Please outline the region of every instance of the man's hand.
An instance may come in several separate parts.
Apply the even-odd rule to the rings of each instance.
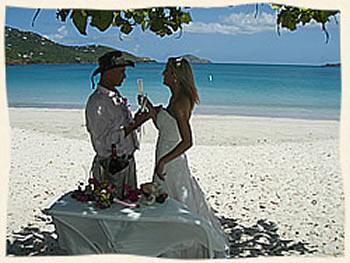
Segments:
[[[125,137],[129,135],[131,132],[141,125],[150,118],[150,113],[148,112],[142,112],[139,110],[140,111],[136,112],[134,119],[128,126],[124,127]]]
[[[147,100],[148,101],[146,96],[142,95],[138,95],[138,103],[141,108],[142,106],[145,102],[145,99],[147,104]]]

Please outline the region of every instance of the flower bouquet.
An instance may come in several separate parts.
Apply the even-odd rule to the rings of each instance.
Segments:
[[[86,202],[91,201],[95,202],[96,206],[101,209],[109,208],[113,203],[117,203],[129,207],[138,207],[143,204],[144,205],[151,205],[155,203],[163,203],[168,197],[168,195],[162,188],[159,184],[155,182],[142,184],[140,189],[134,188],[133,186],[126,184],[125,189],[123,195],[124,197],[122,201],[118,198],[120,190],[114,185],[110,183],[97,180],[96,178],[90,178],[84,190],[79,184],[79,188],[72,193],[71,197],[81,202]]]
[[[77,187],[79,188],[73,192],[71,196],[78,201],[83,202],[94,201],[96,202],[96,206],[102,209],[104,209],[110,207],[113,201],[113,199],[117,193],[117,188],[112,184],[105,182],[101,182],[95,178],[90,178],[88,182],[88,185],[86,185],[84,191],[81,186]]]
[[[160,184],[154,182],[152,183],[145,183],[141,185],[140,189],[134,189],[134,187],[127,184],[126,183],[125,188],[124,201],[130,201],[137,204],[138,205],[144,204],[145,205],[151,205],[155,203],[155,202],[160,203],[164,203],[164,201],[168,198],[168,194],[164,191]]]
[[[139,202],[147,205],[151,205],[155,202],[160,203],[164,203],[164,202],[168,197],[168,195],[161,186],[161,185],[155,182],[151,183],[146,183],[141,185],[141,193],[140,200]]]

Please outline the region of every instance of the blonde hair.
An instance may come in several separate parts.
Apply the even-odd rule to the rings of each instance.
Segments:
[[[199,104],[200,101],[198,91],[196,87],[193,72],[189,62],[184,58],[182,57],[173,57],[168,59],[168,64],[171,68],[173,73],[175,76],[181,90],[190,100],[191,104],[191,110],[193,110],[195,104]]]

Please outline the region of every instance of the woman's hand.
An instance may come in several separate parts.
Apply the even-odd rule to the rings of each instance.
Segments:
[[[167,174],[163,172],[164,170],[165,163],[163,159],[160,159],[157,164],[155,170],[155,172],[159,178],[163,181],[165,180],[165,175]]]
[[[151,117],[149,112],[141,112],[139,109],[135,115],[134,121],[136,122],[137,126],[141,125],[144,122],[149,118]]]
[[[156,117],[158,113],[161,106],[153,107],[153,105],[150,109],[149,107],[149,111],[150,117],[154,120],[152,121],[156,121]]]

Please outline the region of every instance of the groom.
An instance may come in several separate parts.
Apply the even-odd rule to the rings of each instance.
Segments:
[[[87,102],[85,111],[86,123],[87,129],[90,135],[92,144],[96,154],[92,166],[91,171],[94,178],[101,179],[103,169],[106,169],[106,164],[108,159],[112,153],[112,144],[116,145],[117,155],[126,157],[129,161],[129,165],[126,177],[125,183],[133,186],[137,186],[136,171],[136,166],[134,157],[134,153],[139,147],[139,143],[133,126],[132,115],[126,98],[122,97],[117,87],[121,86],[123,81],[126,77],[125,71],[127,66],[135,67],[132,61],[124,59],[120,51],[113,51],[105,54],[98,59],[99,67],[93,72],[92,79],[94,89],[94,78],[97,74],[101,74],[100,79],[95,91],[91,94]]]

